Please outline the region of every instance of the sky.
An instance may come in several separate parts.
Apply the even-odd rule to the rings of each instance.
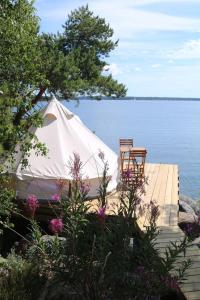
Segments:
[[[62,27],[71,11],[81,6],[88,4],[90,9],[94,14],[104,18],[114,30],[113,40],[119,40],[118,46],[110,55],[106,60],[109,66],[109,72],[121,83],[125,84],[128,90],[126,96],[177,97],[200,97],[200,0],[87,0],[36,0],[37,13],[41,20],[41,32],[62,32]]]

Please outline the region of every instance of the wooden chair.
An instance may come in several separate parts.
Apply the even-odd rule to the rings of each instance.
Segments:
[[[132,148],[129,152],[128,160],[123,161],[122,178],[125,182],[126,184],[130,185],[137,181],[137,182],[144,179],[145,175],[145,164],[146,156],[147,152],[145,148]]]
[[[125,147],[129,148],[133,147],[133,139],[119,139],[120,149],[121,147]]]
[[[123,163],[128,160],[129,151],[130,151],[133,146],[133,139],[119,139],[120,151],[120,156],[121,168],[121,172],[123,169]]]

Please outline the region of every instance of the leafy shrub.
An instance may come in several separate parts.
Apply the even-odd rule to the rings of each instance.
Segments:
[[[38,265],[28,263],[27,261],[18,256],[13,252],[7,257],[7,259],[0,263],[0,300],[31,300],[38,299],[39,294],[42,287],[44,283],[44,279],[39,276],[38,269]]]

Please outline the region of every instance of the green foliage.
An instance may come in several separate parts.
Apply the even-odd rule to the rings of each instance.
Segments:
[[[107,63],[103,60],[117,45],[112,39],[113,31],[104,19],[94,15],[89,10],[87,6],[79,8],[70,14],[64,26],[64,32],[55,35],[51,34],[39,34],[39,19],[36,14],[32,1],[24,0],[2,0],[0,6],[0,113],[1,117],[0,126],[0,140],[5,149],[13,151],[17,142],[23,141],[25,149],[20,149],[25,153],[31,149],[31,141],[34,136],[27,131],[32,126],[41,126],[41,120],[38,114],[37,104],[46,93],[54,92],[59,96],[68,99],[79,95],[83,95],[87,94],[93,96],[109,95],[110,96],[123,96],[126,92],[124,85],[120,84],[110,76],[104,76],[102,73],[103,68]],[[41,146],[35,140],[35,147],[43,153]]]
[[[96,16],[86,7],[81,7],[70,14],[64,26],[64,32],[60,37],[60,48],[67,58],[68,56],[76,68],[75,73],[70,75],[70,83],[72,78],[77,87],[77,91],[81,94],[86,93],[90,95],[99,96],[103,95],[110,96],[125,96],[126,90],[124,86],[113,79],[112,76],[102,76],[102,70],[108,64],[103,59],[108,56],[111,51],[116,47],[118,42],[113,42],[112,39],[113,31],[103,18]],[[64,96],[67,96],[66,92]]]
[[[33,108],[32,101],[40,85],[46,83],[45,77],[39,70],[41,63],[41,55],[39,50],[39,42],[38,35],[39,27],[38,22],[39,20],[35,13],[32,2],[24,0],[20,1],[1,1],[0,8],[0,37],[1,41],[0,46],[0,113],[1,117],[0,126],[0,138],[2,145],[12,153],[17,142],[21,142],[21,149],[23,154],[33,147],[31,142],[33,135],[26,130],[31,126],[38,126],[42,123],[36,109],[30,115],[29,111]],[[35,141],[35,147],[39,149],[41,145]],[[18,122],[15,118],[18,113],[19,115]],[[3,154],[6,155],[5,151]]]
[[[1,202],[0,209],[0,213],[1,217],[3,215],[10,216],[11,212],[14,211],[15,207],[15,206],[12,200],[14,196],[14,191],[12,189],[8,188],[3,188],[3,186],[0,190],[0,196]]]
[[[32,300],[37,299],[40,293],[40,289],[44,286],[44,280],[40,276],[38,272],[37,265],[28,263],[19,256],[12,252],[7,259],[2,261],[0,264],[0,300]]]

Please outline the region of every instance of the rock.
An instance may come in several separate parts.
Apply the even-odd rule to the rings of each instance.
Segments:
[[[178,223],[181,224],[185,223],[188,224],[195,223],[197,220],[197,216],[193,214],[184,212],[179,212],[179,214]]]
[[[200,210],[200,209],[199,205],[197,201],[189,197],[184,195],[180,195],[180,198],[179,205],[181,201],[182,204],[183,202],[187,204],[192,208],[195,213],[198,213]]]
[[[182,200],[179,200],[180,211],[183,212],[185,212],[193,215],[194,217],[195,215],[195,211],[189,204]]]

